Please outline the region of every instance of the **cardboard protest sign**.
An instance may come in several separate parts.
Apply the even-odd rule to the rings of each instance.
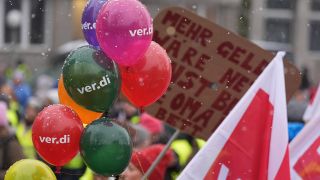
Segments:
[[[182,8],[175,7],[162,10],[154,20],[154,40],[165,48],[172,61],[172,84],[170,85],[166,94],[155,103],[145,110],[149,113],[175,127],[180,129],[185,132],[194,136],[207,139],[222,121],[263,70],[273,58],[274,54],[262,49],[249,41],[236,35],[204,18]],[[286,82],[287,100],[291,97],[300,84],[300,78],[299,71],[292,65],[285,61]]]

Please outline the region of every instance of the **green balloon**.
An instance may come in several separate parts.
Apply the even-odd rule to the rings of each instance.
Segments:
[[[132,152],[132,144],[131,139],[126,129],[113,122],[107,118],[102,118],[93,122],[86,127],[82,135],[80,143],[80,152],[83,159],[87,165],[92,170],[96,173],[103,175],[108,177],[118,175],[122,173],[128,165],[130,161]]]
[[[66,59],[62,69],[63,73],[63,80],[66,90],[72,99],[77,103],[87,109],[97,112],[103,112],[108,111],[118,97],[120,89],[121,80],[120,80],[118,68],[115,62],[107,57],[103,52],[91,46],[84,46],[79,48],[78,48],[71,52]]]

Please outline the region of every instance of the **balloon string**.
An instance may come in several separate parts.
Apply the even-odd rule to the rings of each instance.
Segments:
[[[56,174],[60,174],[61,172],[61,166],[56,166],[56,171],[55,172]]]
[[[126,128],[125,126],[125,128],[129,134],[131,138],[132,139],[134,138],[130,135],[132,134],[128,132],[130,132],[130,130],[136,132],[136,130],[134,130],[130,129],[130,125],[127,123],[125,123]],[[131,140],[132,144],[132,148],[135,147],[135,142],[132,140]],[[133,127],[133,126],[132,125],[132,127]]]
[[[144,111],[144,107],[140,107],[139,110],[140,110],[140,114],[142,114]]]
[[[109,116],[108,111],[106,111],[103,113],[102,114],[100,118],[106,117],[107,119]]]

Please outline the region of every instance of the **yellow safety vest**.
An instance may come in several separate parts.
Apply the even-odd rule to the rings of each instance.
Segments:
[[[187,140],[183,139],[178,139],[172,142],[174,143],[171,144],[171,148],[178,154],[179,158],[179,164],[182,166],[184,166],[187,162],[189,158],[192,153],[192,147]]]
[[[33,145],[32,138],[32,130],[31,128],[27,130],[26,129],[24,124],[22,123],[20,123],[17,127],[16,134],[19,142],[22,147],[24,155],[29,159],[36,159],[36,152]]]
[[[11,100],[9,103],[9,108],[13,110],[18,111],[19,109],[19,103],[17,101]]]
[[[171,148],[178,154],[179,158],[179,162],[180,166],[185,166],[190,157],[192,153],[192,147],[187,140],[183,139],[178,139],[172,142]],[[201,139],[196,139],[196,142],[200,150],[205,144],[207,142]],[[180,172],[176,172],[178,173],[172,173],[171,175],[173,179],[176,179],[178,176]]]
[[[84,164],[84,163],[81,157],[80,153],[78,153],[71,161],[64,166],[64,168],[71,169],[81,169]]]
[[[133,116],[132,118],[131,116],[130,122],[133,124],[138,124],[140,121],[140,117],[138,116]]]
[[[8,120],[11,126],[15,129],[17,129],[18,123],[18,117],[15,110],[11,109],[10,108],[7,112],[7,114]]]
[[[17,112],[19,108],[19,104],[16,102],[12,100],[9,103],[9,105],[7,113],[8,120],[11,126],[15,129],[17,129],[17,128],[19,121],[18,116],[16,112]]]
[[[93,180],[94,176],[92,170],[91,169],[87,167],[85,172],[83,176],[82,177],[81,176],[79,180]]]
[[[196,142],[200,150],[205,144],[207,142],[201,139],[198,139],[197,137]]]
[[[171,148],[179,155],[179,164],[182,166],[186,165],[187,162],[189,158],[192,153],[192,147],[187,140],[183,139],[178,139],[172,142]],[[206,141],[197,138],[196,141],[197,144],[200,150],[204,145],[205,145]]]
[[[31,72],[27,66],[28,65],[22,64],[19,65],[19,66],[14,69],[12,68],[8,68],[5,73],[6,77],[9,79],[11,79],[13,76],[15,70],[17,70],[21,71],[24,75],[26,80],[30,80],[31,76]]]

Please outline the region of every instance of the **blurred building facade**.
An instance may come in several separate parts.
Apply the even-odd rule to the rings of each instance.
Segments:
[[[142,0],[149,10],[153,18],[161,10],[167,7],[174,6],[179,6],[184,7],[216,23],[221,25],[229,30],[246,36],[264,48],[271,50],[284,50],[288,52],[289,56],[299,68],[307,67],[314,83],[320,82],[320,71],[317,70],[320,65],[320,0],[203,0],[199,1],[191,0]],[[83,9],[87,1],[85,0],[0,0],[0,66],[13,66],[20,59],[30,65],[35,71],[42,69],[50,64],[50,60],[57,52],[58,47],[68,42],[75,40],[83,39],[80,21]],[[246,15],[242,16],[243,10],[247,11]],[[243,19],[250,23],[244,24]]]
[[[161,10],[167,7],[174,6],[179,6],[184,7],[216,23],[221,25],[229,30],[246,36],[264,48],[272,50],[284,50],[289,52],[290,57],[299,68],[308,67],[313,82],[316,83],[320,81],[320,71],[317,70],[320,66],[320,0],[203,0],[199,1],[195,0],[142,0],[149,10],[153,18]],[[83,9],[87,1],[85,0],[0,0],[0,64],[13,66],[20,58],[28,64],[36,71],[52,65],[49,60],[57,53],[58,47],[68,42],[75,40],[83,39],[81,27],[81,17]],[[244,19],[242,15],[244,8],[247,12]],[[246,20],[246,23],[240,23]]]
[[[67,0],[0,0],[0,64],[7,66],[14,66],[17,61],[21,60],[31,66],[32,70],[37,71],[47,67],[49,58],[54,52],[55,48],[66,42],[74,39],[73,30],[73,9],[75,8],[73,1]]]
[[[87,1],[85,0],[0,0],[0,64],[8,66],[14,66],[19,59],[31,66],[32,70],[36,71],[50,67],[50,60],[55,54],[58,47],[70,41],[79,39],[83,39],[80,21],[83,9]],[[240,6],[240,0],[205,0],[201,1],[191,0],[144,0],[141,2],[146,5],[153,17],[163,8],[171,6],[179,6],[184,7],[212,20],[232,31],[237,32],[238,28],[238,22]]]
[[[320,71],[318,70],[320,67],[320,0],[250,0],[251,6],[249,12],[249,38],[256,41],[266,41],[281,44],[284,50],[289,51],[292,55],[295,64],[300,68],[305,67],[309,69],[309,74],[313,83],[318,83],[320,79]]]

